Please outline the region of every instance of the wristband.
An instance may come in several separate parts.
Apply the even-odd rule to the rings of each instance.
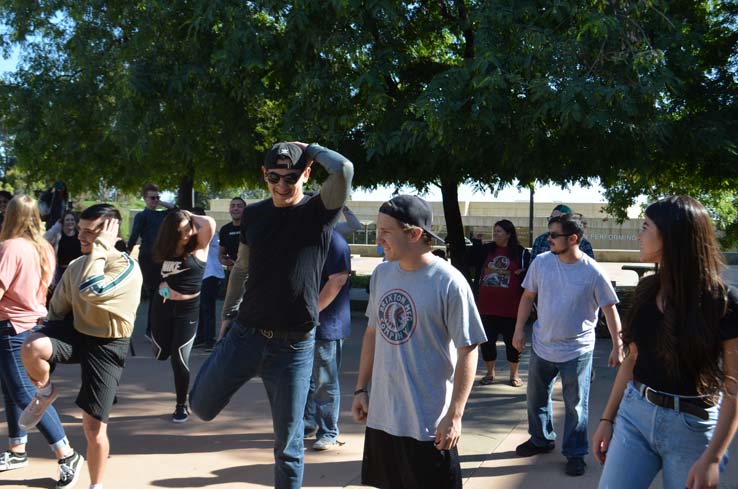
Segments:
[[[614,425],[614,420],[607,418],[600,418],[600,422],[605,421],[605,422],[609,422],[610,424]]]
[[[367,389],[363,388],[359,389],[358,388],[355,392],[354,390],[354,396],[358,395],[359,394],[364,393],[368,394],[368,393]]]

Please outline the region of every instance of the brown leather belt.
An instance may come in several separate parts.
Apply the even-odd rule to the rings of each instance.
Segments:
[[[704,398],[699,398],[685,397],[659,392],[637,381],[633,381],[635,387],[647,401],[657,406],[690,414],[704,420],[708,420],[710,416],[706,409],[713,407],[715,404]]]

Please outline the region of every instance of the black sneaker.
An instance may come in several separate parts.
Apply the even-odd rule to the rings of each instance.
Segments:
[[[516,454],[521,457],[528,457],[540,454],[548,453],[554,450],[555,446],[554,442],[550,442],[543,446],[535,446],[530,438],[529,440],[522,444],[516,447]]]
[[[59,467],[59,481],[57,482],[56,489],[68,489],[73,487],[77,482],[82,472],[85,459],[82,455],[75,451],[71,455],[58,461]]]
[[[585,472],[586,464],[582,457],[569,457],[567,461],[565,469],[565,473],[570,476],[582,476]]]
[[[186,422],[189,418],[189,412],[187,406],[184,404],[177,404],[174,412],[172,416],[172,422],[177,423],[182,423]]]
[[[28,458],[26,452],[21,452],[21,453],[9,451],[5,451],[0,454],[0,472],[16,469],[24,467],[28,465]]]

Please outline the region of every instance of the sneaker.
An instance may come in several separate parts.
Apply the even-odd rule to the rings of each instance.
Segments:
[[[189,412],[187,406],[183,404],[177,404],[174,412],[172,416],[172,422],[177,423],[182,423],[186,422],[189,418]]]
[[[51,386],[53,391],[47,396],[43,395],[37,389],[31,401],[23,411],[19,420],[19,424],[22,429],[27,431],[36,426],[41,419],[48,408],[56,399],[58,396],[58,392],[52,383]]]
[[[329,450],[337,446],[337,441],[332,439],[325,438],[321,438],[314,442],[312,448],[317,451],[324,451]]]
[[[20,453],[9,451],[4,452],[0,453],[0,472],[9,470],[18,469],[24,467],[28,465],[28,458],[26,452]]]
[[[56,489],[68,489],[73,487],[77,482],[82,472],[85,459],[82,455],[75,451],[72,454],[58,461],[59,467],[59,481],[57,482]]]
[[[555,446],[554,442],[550,442],[543,446],[535,446],[530,438],[529,440],[522,444],[516,447],[516,454],[521,457],[528,457],[540,454],[548,453],[554,450]]]
[[[565,473],[570,476],[582,476],[585,472],[586,464],[582,457],[569,457],[567,461],[565,469]]]

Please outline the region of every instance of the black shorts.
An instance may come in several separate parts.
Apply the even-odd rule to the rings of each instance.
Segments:
[[[79,332],[74,328],[71,319],[62,321],[51,321],[37,332],[47,336],[51,341],[53,350],[50,363],[74,364],[79,363],[81,367],[81,386],[75,403],[85,412],[94,418],[107,423],[123,370],[131,338],[102,338],[90,336]]]
[[[460,465],[457,448],[442,451],[435,448],[433,441],[419,441],[412,438],[394,436],[382,431],[366,427],[361,480],[362,484],[383,489],[461,489],[462,481]]]

